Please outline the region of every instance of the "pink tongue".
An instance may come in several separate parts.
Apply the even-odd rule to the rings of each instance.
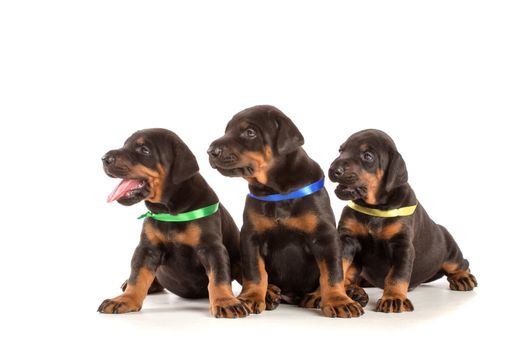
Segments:
[[[117,200],[123,196],[129,191],[134,189],[140,187],[142,181],[138,180],[131,180],[125,179],[121,181],[121,182],[112,192],[108,197],[107,200],[108,203]]]

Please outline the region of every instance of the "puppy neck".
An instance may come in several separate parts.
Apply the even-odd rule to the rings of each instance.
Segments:
[[[291,192],[321,179],[324,175],[322,170],[318,164],[309,157],[302,147],[297,150],[282,156],[274,157],[272,166],[267,173],[267,182],[263,184],[254,178],[248,178],[250,192],[258,196],[287,193]]]
[[[161,197],[161,201],[155,203],[147,201],[145,203],[147,208],[153,213],[163,213],[176,214],[193,210],[218,202],[218,197],[209,186],[203,177],[198,173],[188,179],[180,183],[166,183]]]
[[[408,183],[403,185],[396,188],[389,192],[384,191],[383,189],[379,189],[373,196],[367,196],[367,198],[361,198],[356,201],[356,203],[369,207],[377,208],[382,209],[392,209],[407,205],[412,204],[416,201],[415,195],[413,191]],[[370,198],[371,197],[376,200],[372,201],[371,202]]]

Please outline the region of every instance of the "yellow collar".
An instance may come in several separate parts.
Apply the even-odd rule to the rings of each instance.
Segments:
[[[382,210],[371,208],[361,206],[357,204],[352,201],[349,201],[348,206],[354,210],[361,213],[371,216],[381,217],[388,218],[403,216],[409,216],[413,214],[417,208],[417,204],[411,206],[403,207],[395,209],[387,210]]]

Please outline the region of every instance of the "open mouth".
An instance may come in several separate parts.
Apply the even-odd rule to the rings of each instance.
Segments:
[[[232,177],[246,177],[253,176],[254,169],[251,165],[247,165],[243,166],[236,161],[220,162],[214,159],[210,159],[210,165],[215,169],[219,171],[222,175]]]
[[[147,180],[141,179],[123,179],[119,184],[110,194],[107,199],[108,203],[115,201],[125,201],[133,199],[138,199],[140,200],[146,197],[148,184]]]
[[[365,186],[353,185],[349,185],[340,183],[336,188],[335,191],[337,197],[343,200],[354,200],[366,197],[367,193],[367,187]]]

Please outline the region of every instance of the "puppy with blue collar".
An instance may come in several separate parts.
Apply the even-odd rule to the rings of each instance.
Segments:
[[[324,187],[324,175],[320,166],[310,158],[302,147],[304,140],[302,134],[289,118],[275,107],[266,105],[248,108],[235,115],[226,127],[225,135],[212,143],[208,151],[211,166],[225,176],[242,177],[248,181],[250,193],[246,198],[241,235],[241,251],[243,286],[239,299],[253,313],[274,309],[282,301],[306,307],[320,307],[324,316],[348,318],[361,316],[363,312],[362,306],[347,295],[344,284],[342,265],[341,245],[327,191]]]

